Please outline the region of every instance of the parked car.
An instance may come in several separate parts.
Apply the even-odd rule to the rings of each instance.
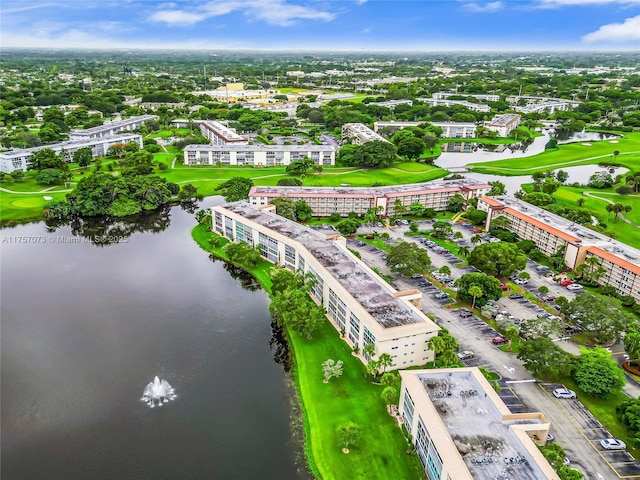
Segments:
[[[419,286],[426,287],[431,286],[432,284],[432,283],[426,280],[421,280],[423,281],[419,282]]]
[[[502,282],[499,286],[499,287],[502,291],[506,291],[510,290],[510,287],[507,285],[503,283]]]
[[[521,299],[525,297],[521,294],[517,293],[514,293],[508,296],[510,297],[508,298],[513,299]]]
[[[465,318],[469,317],[473,315],[473,313],[468,310],[464,309],[462,309],[459,314],[460,317]]]
[[[550,301],[554,301],[556,298],[555,296],[551,295],[544,295],[546,296],[542,296],[541,299],[542,300],[546,302]]]
[[[566,287],[574,283],[573,281],[566,279],[559,283],[560,286],[562,286]]]
[[[524,279],[521,279],[519,278],[515,280],[515,283],[518,285],[524,285],[528,284],[528,280]]]
[[[549,433],[548,432],[547,439],[547,443],[549,443],[553,442],[555,438],[554,438],[553,434]]]
[[[570,291],[581,291],[585,289],[580,285],[578,284],[572,284],[565,287]]]
[[[470,359],[474,357],[474,352],[472,351],[461,351],[463,352],[458,352],[457,355],[460,360],[465,360]]]
[[[503,345],[509,342],[509,341],[506,337],[502,336],[496,336],[492,341],[493,344],[497,346]]]
[[[536,271],[541,272],[551,271],[550,270],[550,268],[546,266],[542,265],[540,265],[536,267]]]
[[[434,295],[436,296],[433,296],[437,299],[445,299],[449,297],[449,294],[448,294],[444,292],[440,292]]]
[[[420,279],[424,278],[424,275],[422,274],[416,273],[411,276],[412,279]]]
[[[483,233],[483,230],[478,228],[474,228],[472,231],[472,233],[476,234]]]
[[[554,398],[555,397],[559,399],[575,399],[576,395],[575,391],[564,388],[558,388],[553,391]]]
[[[613,438],[608,438],[600,441],[601,446],[605,449],[610,450],[622,450],[626,449],[626,443],[621,440],[620,440]]]

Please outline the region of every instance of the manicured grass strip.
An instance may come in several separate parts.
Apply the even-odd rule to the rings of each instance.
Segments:
[[[425,475],[420,462],[415,454],[407,455],[407,442],[393,419],[387,414],[385,402],[381,398],[382,386],[371,383],[362,363],[351,354],[351,350],[328,320],[314,333],[313,338],[309,340],[292,331],[287,332],[294,359],[294,373],[304,417],[305,433],[305,448],[311,469],[316,476],[324,480],[337,480],[352,479],[383,480],[424,479]],[[362,433],[356,445],[350,446],[350,454],[344,454],[336,434],[336,428],[351,420],[360,426]],[[227,260],[221,247],[213,248],[208,240],[215,235],[199,224],[192,231],[193,239],[205,250]],[[328,358],[344,361],[344,372],[341,377],[333,379],[326,385],[323,381],[321,365]],[[272,265],[266,261],[250,271],[268,291],[271,285],[269,274]]]

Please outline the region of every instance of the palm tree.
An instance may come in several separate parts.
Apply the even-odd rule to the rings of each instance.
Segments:
[[[470,250],[468,246],[460,246],[457,252],[459,256],[463,257],[465,258],[469,256]]]
[[[382,353],[379,358],[378,360],[379,364],[383,369],[383,375],[385,372],[387,367],[390,367],[393,363],[393,359],[391,355],[387,353]]]
[[[369,360],[369,359],[374,357],[375,355],[375,344],[371,343],[367,343],[363,348],[362,352],[366,359]]]
[[[472,236],[470,240],[473,245],[476,245],[482,241],[482,238],[480,234],[476,234]]]
[[[591,278],[593,282],[593,283],[597,284],[599,280],[607,271],[604,267],[600,266],[598,266],[591,274]]]
[[[608,219],[610,219],[610,216],[611,214],[614,210],[614,205],[608,203],[605,208],[608,213]]]
[[[508,349],[511,350],[511,346],[513,342],[514,339],[518,337],[519,333],[518,328],[514,326],[509,326],[505,331],[505,335],[509,340],[509,345]]]
[[[433,351],[437,355],[445,351],[446,347],[446,343],[443,337],[436,335],[429,340],[427,345],[429,349]]]
[[[582,197],[581,197],[577,199],[576,202],[578,206],[578,207],[582,207],[584,205],[585,201],[586,200]]]
[[[473,297],[472,308],[472,309],[475,308],[476,299],[483,296],[485,294],[484,293],[481,287],[476,285],[472,285],[468,290],[468,294],[472,296]]]

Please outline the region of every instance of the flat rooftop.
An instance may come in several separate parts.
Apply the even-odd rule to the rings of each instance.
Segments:
[[[396,291],[332,240],[327,240],[325,235],[277,215],[269,212],[260,211],[246,202],[242,201],[223,205],[226,209],[283,235],[302,244],[362,306],[377,322],[384,329],[419,323],[431,324],[436,332],[439,328],[425,316],[409,307],[404,301],[393,296]]]
[[[473,189],[490,188],[490,186],[473,179],[460,179],[456,180],[438,180],[429,182],[379,187],[310,187],[288,186],[253,186],[249,195],[259,195],[298,196],[302,195],[309,196],[317,195],[321,196],[342,195],[356,196],[381,197],[387,195],[394,195],[407,194],[434,191],[432,192],[469,188]]]
[[[497,116],[489,122],[489,125],[496,125],[503,126],[515,120],[520,118],[520,115],[516,114],[504,114]]]
[[[114,122],[104,124],[99,126],[93,127],[86,129],[73,130],[69,133],[72,135],[90,135],[99,133],[103,131],[112,129],[113,128],[123,127],[137,122],[149,120],[159,118],[155,115],[140,115],[142,116],[130,117],[130,118]]]
[[[551,227],[562,231],[572,236],[581,239],[581,246],[593,246],[640,266],[640,250],[634,248],[588,228],[533,205],[513,197],[502,196],[498,197],[488,197],[514,210],[522,213]]]
[[[511,426],[539,424],[541,428],[547,424],[546,419],[540,414],[515,415],[511,417],[503,418],[512,415],[508,408],[494,392],[485,390],[485,385],[481,384],[472,369],[447,369],[446,371],[430,370],[415,371],[421,386],[428,397],[436,413],[473,478],[477,480],[507,479],[512,480],[545,480],[549,478],[531,454],[530,449],[538,450],[531,439],[523,438]],[[410,371],[403,371],[402,376],[404,381],[405,375],[414,373]],[[422,418],[430,412],[421,412]],[[446,445],[446,439],[439,438]],[[441,456],[447,453],[439,450]],[[432,437],[437,432],[431,432]]]
[[[213,132],[224,139],[230,141],[246,141],[246,139],[240,135],[235,131],[219,122],[215,121],[204,121],[201,125],[205,128]]]

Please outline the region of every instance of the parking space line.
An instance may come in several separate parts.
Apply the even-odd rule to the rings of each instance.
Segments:
[[[614,466],[604,456],[601,451],[597,449],[593,442],[584,434],[584,429],[575,422],[573,417],[570,413],[562,403],[557,401],[539,382],[538,387],[553,401],[558,404],[559,409],[563,410],[565,412],[565,416],[574,426],[600,456],[616,475],[619,478],[625,478],[636,479],[640,478],[640,475],[626,476],[620,475]],[[636,463],[634,462],[628,462],[631,463]],[[582,408],[587,408],[583,406]]]

